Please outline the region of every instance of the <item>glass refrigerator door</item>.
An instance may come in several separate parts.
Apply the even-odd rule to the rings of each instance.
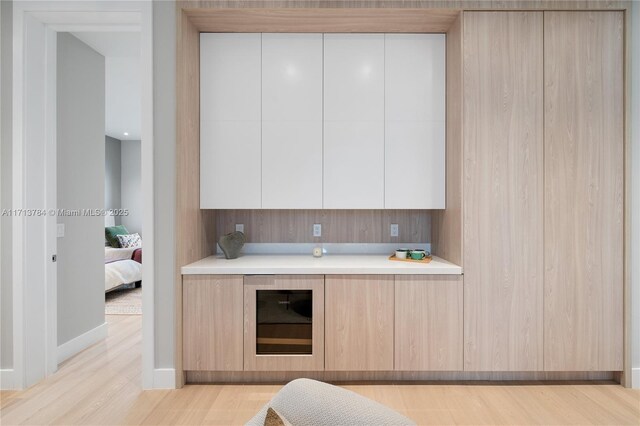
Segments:
[[[256,290],[256,315],[257,319],[256,342],[256,355],[312,355],[312,320],[313,316],[312,307],[313,294],[312,290]]]

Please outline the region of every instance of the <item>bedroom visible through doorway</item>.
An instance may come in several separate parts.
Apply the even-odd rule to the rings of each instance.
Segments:
[[[143,260],[141,142],[140,32],[132,31],[94,32],[57,32],[57,202],[59,213],[57,220],[59,229],[57,241],[58,253],[57,285],[58,293],[58,364],[64,362],[92,344],[103,344],[105,338],[115,332],[108,327],[115,319],[111,315],[142,315],[142,264]]]
[[[141,163],[140,32],[91,32],[74,35],[105,57],[105,136],[104,140],[105,162],[104,191],[105,229],[105,315],[142,315],[142,247],[143,243],[142,220]]]

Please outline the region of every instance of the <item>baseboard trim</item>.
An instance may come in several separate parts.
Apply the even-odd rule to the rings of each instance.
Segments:
[[[500,382],[511,381],[613,381],[615,372],[471,372],[467,371],[447,372],[423,372],[379,371],[360,372],[350,371],[266,372],[253,372],[249,371],[231,372],[201,371],[186,371],[186,383],[260,383],[264,382],[277,383],[284,383],[299,378],[309,378],[323,381],[339,383],[346,382],[365,382],[394,381],[399,382],[442,381],[496,381]]]
[[[158,368],[154,369],[153,376],[153,389],[176,389],[176,373],[175,369],[171,368]]]
[[[632,368],[631,373],[631,387],[635,389],[640,389],[640,367],[635,367],[637,368]]]
[[[88,331],[83,334],[64,343],[57,348],[57,362],[59,364],[70,358],[90,346],[106,338],[107,337],[108,327],[106,322]]]
[[[15,383],[14,376],[14,369],[0,369],[0,390],[17,390],[18,388]]]

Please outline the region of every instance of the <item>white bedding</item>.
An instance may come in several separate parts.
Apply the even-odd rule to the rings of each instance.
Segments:
[[[135,248],[121,248],[105,247],[105,264],[117,261],[124,260],[130,260],[134,251],[137,249]]]
[[[142,280],[142,265],[134,260],[126,259],[128,260],[121,260],[105,264],[105,291],[108,291],[123,284],[128,284],[137,282]]]

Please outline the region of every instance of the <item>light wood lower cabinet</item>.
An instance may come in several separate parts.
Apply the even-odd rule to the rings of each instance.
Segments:
[[[461,275],[453,276],[427,275],[395,275],[395,370],[406,371],[459,371],[463,369],[463,280]]]
[[[394,277],[390,275],[326,275],[325,283],[325,369],[329,371],[386,371],[393,370],[394,342]]]
[[[239,275],[184,275],[183,281],[183,370],[238,371],[243,370],[243,277]]]
[[[255,276],[244,276],[244,371],[324,371],[324,313],[324,275],[253,275]],[[257,341],[256,337],[257,319],[257,293],[261,290],[311,290],[313,299],[312,304],[312,355],[271,355],[257,354]]]

